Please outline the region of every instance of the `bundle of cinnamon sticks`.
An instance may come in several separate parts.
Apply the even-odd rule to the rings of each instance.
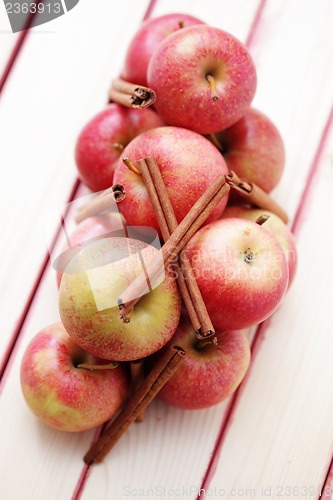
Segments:
[[[193,275],[191,267],[186,251],[182,251],[184,247],[228,192],[230,188],[225,182],[224,176],[218,176],[212,184],[199,199],[179,225],[177,220],[160,171],[156,161],[152,156],[137,162],[155,212],[161,231],[163,239],[165,243],[161,249],[163,260],[165,266],[172,265],[175,271],[179,288],[190,317],[193,327],[199,339],[214,335],[215,332],[195,278]],[[142,272],[131,284],[123,295],[120,310],[121,317],[126,318],[143,294],[146,287],[146,274]],[[160,261],[156,260],[149,270],[150,282],[154,284],[161,275]],[[179,254],[179,263],[176,259]]]
[[[126,81],[120,78],[119,78],[112,81],[111,89],[110,87],[109,92],[109,97],[110,101],[114,102],[127,107],[131,107],[135,109],[142,109],[146,108],[150,106],[154,103],[156,99],[156,95],[154,91],[150,88]]]

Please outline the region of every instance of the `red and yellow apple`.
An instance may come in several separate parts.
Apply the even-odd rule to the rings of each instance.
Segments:
[[[176,13],[172,13],[149,20],[145,21],[134,36],[128,48],[125,58],[124,68],[122,72],[122,76],[125,80],[145,86],[147,86],[147,72],[148,64],[153,53],[161,42],[168,36],[175,31],[193,25],[203,24],[203,22],[196,18],[187,14]]]
[[[118,237],[102,239],[84,248],[77,257],[78,263],[76,272],[64,272],[59,291],[59,306],[61,318],[67,331],[74,341],[84,349],[101,358],[125,361],[143,358],[163,347],[170,339],[178,326],[180,316],[181,300],[172,272],[168,271],[158,282],[152,282],[153,288],[150,292],[148,284],[146,293],[135,306],[129,323],[124,322],[120,317],[118,304],[122,302],[121,297],[128,286],[145,267],[149,270],[149,265],[159,257],[158,249],[139,240]],[[164,266],[161,260],[161,271]]]
[[[284,222],[276,215],[266,210],[250,208],[243,206],[228,206],[222,214],[222,218],[232,218],[232,217],[248,219],[254,222],[261,216],[265,214],[269,215],[269,219],[263,224],[263,228],[270,232],[277,240],[280,244],[285,254],[289,270],[289,282],[288,286],[290,286],[295,276],[297,265],[297,250],[294,236]]]
[[[22,360],[21,369],[21,385],[24,397],[31,410],[41,421],[50,426],[63,431],[83,431],[97,426],[108,420],[114,415],[125,400],[129,391],[128,377],[124,366],[120,365],[116,368],[91,370],[78,368],[78,364],[101,365],[106,364],[105,360],[95,358],[77,346],[69,336],[61,323],[57,323],[45,328],[34,337],[27,347]]]
[[[155,108],[163,120],[168,124],[191,129],[202,134],[214,133],[224,129],[236,123],[245,113],[250,105],[255,93],[257,80],[255,67],[249,52],[243,44],[230,34],[220,29],[204,25],[200,25],[181,29],[168,36],[157,48],[150,60],[147,73],[148,81],[148,86],[155,90],[156,94]],[[214,80],[216,89],[211,87],[211,76]]]
[[[240,120],[230,127],[216,134],[216,136],[222,147],[222,154],[228,166],[229,170],[233,170],[238,176],[256,184],[261,187],[264,191],[269,192],[277,185],[282,175],[285,161],[285,152],[282,138],[278,130],[271,120],[266,115],[251,107]]]
[[[224,175],[229,172],[222,156],[217,149],[207,139],[192,131],[177,127],[160,127],[141,134],[130,142],[122,154],[115,171],[114,182],[123,185],[126,191],[126,197],[119,205],[119,209],[124,216],[128,224],[134,226],[148,226],[160,230],[148,194],[147,190],[141,177],[132,172],[123,164],[122,159],[127,156],[134,164],[139,159],[151,156],[155,158],[160,169],[170,197],[178,222],[182,220],[198,199],[218,175]],[[225,208],[227,201],[227,195],[215,209],[206,222],[216,220]]]
[[[258,224],[248,220],[233,218],[228,218],[214,222],[200,229],[192,238],[186,246],[193,270],[213,324],[216,329],[223,330],[236,330],[246,328],[256,324],[269,317],[278,306],[286,291],[288,283],[288,267],[284,252],[275,237]]]
[[[250,348],[245,330],[231,331],[216,331],[216,337],[217,345],[210,343],[199,349],[196,335],[188,318],[183,316],[176,332],[173,337],[171,342],[184,348],[186,352],[186,357],[175,373],[159,392],[157,398],[170,405],[185,409],[200,409],[209,407],[219,403],[231,395],[236,389],[244,378],[250,362]]]
[[[125,108],[117,104],[112,103],[104,110],[91,119],[81,132],[77,140],[75,152],[75,157],[80,179],[93,191],[99,191],[109,188],[113,183],[114,170],[120,155],[127,144],[135,137],[139,134],[154,127],[158,127],[164,124],[160,117],[151,109],[137,109]]]

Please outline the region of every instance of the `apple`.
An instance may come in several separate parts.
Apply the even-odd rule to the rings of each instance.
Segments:
[[[271,233],[277,240],[280,244],[285,254],[289,270],[289,282],[288,287],[290,287],[295,275],[297,267],[297,252],[295,238],[285,223],[275,214],[266,210],[249,208],[245,206],[228,206],[222,214],[222,218],[242,218],[250,220],[254,222],[261,216],[265,214],[269,215],[269,219],[264,223],[262,227]]]
[[[120,365],[116,368],[91,370],[77,367],[82,363],[87,363],[91,365],[102,365],[106,362],[95,358],[77,346],[69,336],[61,323],[57,323],[43,329],[31,341],[25,351],[21,366],[21,385],[24,397],[30,409],[40,420],[51,427],[65,431],[83,431],[97,426],[107,421],[114,415],[125,400],[129,391],[128,378],[124,366]]]
[[[186,352],[186,356],[183,362],[170,380],[166,383],[157,396],[161,400],[170,405],[185,409],[200,409],[209,407],[219,403],[231,395],[236,389],[244,378],[250,362],[250,348],[245,330],[230,331],[216,331],[216,338],[217,344],[210,343],[201,348],[192,326],[188,318],[183,316],[171,342],[184,348]]]
[[[77,225],[72,233],[68,237],[71,246],[66,245],[63,249],[63,253],[58,257],[54,265],[57,271],[57,283],[59,288],[64,269],[66,268],[75,255],[77,253],[82,249],[84,245],[89,244],[93,238],[102,237],[108,237],[111,233],[115,234],[115,232],[120,233],[125,236],[124,226],[126,226],[126,222],[119,212],[113,212],[104,214],[87,218]]]
[[[230,127],[216,134],[216,138],[220,143],[222,147],[222,153],[229,169],[234,171],[238,176],[256,184],[261,187],[264,191],[269,192],[277,185],[281,177],[283,171],[285,160],[285,152],[282,138],[278,130],[271,120],[266,115],[251,107],[240,120]]]
[[[120,238],[104,238],[84,247],[76,258],[77,262],[76,272],[64,272],[59,291],[59,304],[60,316],[67,331],[74,341],[84,349],[100,358],[126,361],[144,358],[162,347],[170,340],[178,325],[180,316],[181,300],[172,271],[168,269],[157,283],[151,281],[153,286],[151,291],[147,288],[147,292],[134,307],[130,322],[126,323],[121,319],[118,305],[121,301],[121,297],[127,287],[143,269],[143,261],[146,268],[161,255],[155,247],[139,240],[119,237]],[[164,270],[163,261],[160,270]]]
[[[249,107],[254,96],[256,88],[256,73],[254,64],[250,55],[245,46],[233,36],[223,30],[203,25],[181,29],[170,35],[159,45],[150,60],[147,73],[149,86],[155,90],[156,94],[155,108],[163,120],[169,124],[191,129],[202,134],[208,134],[218,132],[236,123],[245,113]],[[216,86],[216,91],[212,83],[212,77]]]
[[[193,270],[213,324],[216,329],[223,330],[237,330],[250,327],[268,318],[278,306],[286,291],[288,283],[288,267],[284,252],[275,237],[258,224],[244,219],[230,218],[220,220],[203,227],[194,235],[186,246]]]
[[[77,140],[75,152],[75,157],[80,179],[93,191],[99,191],[109,188],[113,183],[113,176],[115,166],[121,153],[127,144],[136,136],[142,132],[164,124],[160,117],[151,109],[136,109],[126,108],[114,103],[109,105],[106,109],[96,115],[82,130]]]
[[[127,193],[126,197],[119,205],[119,209],[129,225],[140,226],[149,226],[159,231],[159,227],[146,189],[141,177],[130,171],[123,163],[122,159],[128,157],[134,163],[141,158],[151,156],[155,157],[160,169],[170,197],[178,222],[182,220],[194,204],[217,176],[227,174],[228,170],[225,162],[219,151],[207,139],[192,131],[177,127],[160,127],[141,134],[130,142],[122,154],[115,171],[114,182],[123,185]],[[207,220],[209,222],[217,219],[227,205],[227,195],[216,208]]]
[[[168,36],[175,31],[192,25],[205,24],[200,20],[187,14],[174,13],[161,16],[144,22],[133,38],[129,46],[125,57],[125,61],[122,76],[125,80],[145,86],[147,86],[147,71],[149,60],[159,44]]]

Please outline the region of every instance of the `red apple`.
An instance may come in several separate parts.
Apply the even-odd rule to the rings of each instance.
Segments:
[[[154,282],[153,290],[145,294],[135,306],[130,322],[126,323],[121,320],[118,304],[129,283],[143,270],[143,261],[147,267],[159,257],[158,249],[139,240],[118,237],[101,239],[90,245],[85,246],[77,257],[77,272],[64,272],[59,291],[59,306],[61,318],[67,331],[76,343],[89,352],[101,358],[125,361],[143,358],[163,347],[170,340],[178,325],[180,316],[181,300],[172,272],[167,270],[164,281]],[[161,269],[165,268],[161,260]]]
[[[114,103],[109,105],[106,109],[95,116],[84,128],[79,135],[76,146],[75,157],[80,179],[93,191],[99,191],[109,188],[113,183],[114,168],[122,151],[129,142],[140,133],[155,127],[163,125],[161,118],[151,109],[136,109],[126,108]]]
[[[265,214],[269,215],[269,219],[263,224],[264,229],[270,232],[277,240],[280,244],[285,254],[289,270],[289,286],[290,286],[295,276],[297,265],[297,253],[295,240],[293,235],[284,222],[276,215],[266,210],[249,208],[242,206],[228,206],[222,215],[222,218],[230,218],[234,217],[247,219],[255,222],[260,216]]]
[[[144,22],[133,38],[130,44],[125,57],[125,62],[122,76],[125,80],[145,86],[147,86],[147,71],[149,60],[159,44],[168,36],[175,31],[192,25],[205,24],[197,18],[186,14],[175,13],[158,17]]]
[[[78,368],[78,364],[85,363],[92,365],[103,365],[105,361],[97,359],[78,347],[68,335],[61,322],[45,328],[34,337],[28,346],[23,357],[21,367],[21,386],[26,401],[31,410],[41,421],[50,426],[65,431],[81,431],[95,427],[108,420],[115,414],[128,395],[129,386],[125,369],[121,365],[113,369],[88,370],[83,368]]]
[[[222,153],[229,169],[235,171],[240,178],[244,178],[255,183],[267,192],[270,192],[278,183],[281,177],[283,171],[285,160],[285,154],[283,141],[279,132],[270,119],[266,115],[251,107],[242,118],[232,126],[216,135],[218,140],[222,146]]]
[[[185,28],[170,35],[158,46],[149,63],[148,70],[148,85],[156,91],[156,97],[155,107],[161,117],[166,123],[191,129],[202,134],[214,133],[224,129],[236,123],[245,113],[249,107],[254,96],[256,88],[256,73],[254,64],[249,53],[243,44],[227,32],[204,25]],[[216,86],[216,91],[213,96],[209,81],[210,76],[214,79]]]
[[[288,267],[283,250],[273,235],[254,222],[242,219],[231,218],[214,222],[200,229],[189,242],[186,248],[205,303],[215,328],[223,330],[247,328],[262,321],[271,315],[278,306],[285,293],[288,283]]]
[[[171,342],[184,348],[186,352],[186,357],[175,373],[158,394],[158,398],[170,405],[185,409],[197,409],[206,408],[219,403],[231,395],[236,389],[244,378],[250,362],[250,348],[245,330],[233,331],[216,331],[217,346],[211,343],[199,349],[195,333],[188,318],[184,316]]]
[[[58,258],[55,267],[57,270],[57,283],[59,288],[63,272],[73,258],[85,245],[89,243],[91,239],[99,237],[108,237],[112,233],[118,232],[125,236],[124,226],[127,224],[119,212],[116,213],[111,213],[90,217],[78,224],[72,233],[68,236],[71,247],[67,246],[63,249],[63,253]]]
[[[144,225],[160,230],[146,189],[141,177],[128,170],[121,159],[128,156],[132,162],[148,156],[154,156],[159,166],[167,188],[178,222],[182,220],[197,200],[218,175],[224,175],[229,172],[222,156],[217,149],[207,139],[192,131],[176,127],[161,127],[144,133],[135,138],[126,148],[121,156],[115,172],[114,182],[124,185],[127,194],[125,199],[119,204],[119,209],[129,225],[139,226]],[[206,222],[216,220],[225,208],[227,201],[227,195],[216,208]]]

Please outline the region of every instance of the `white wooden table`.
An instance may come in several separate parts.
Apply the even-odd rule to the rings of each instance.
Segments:
[[[0,498],[6,500],[159,498],[304,498],[309,499],[330,498],[333,485],[333,257],[333,133],[332,110],[333,84],[333,0],[204,0],[124,0],[120,2],[80,0],[79,4],[67,14],[47,24],[35,28],[28,34],[9,74],[0,96],[0,207],[0,314],[1,320],[0,357],[2,368],[0,403]],[[189,13],[230,32],[247,44],[256,64],[258,75],[258,90],[253,104],[276,122],[285,141],[287,161],[283,178],[273,197],[288,211],[298,247],[299,265],[295,282],[275,315],[251,333],[253,354],[250,370],[235,397],[211,409],[191,412],[174,409],[156,401],[152,403],[142,424],[132,426],[101,465],[86,467],[81,459],[92,441],[95,431],[76,434],[57,432],[38,422],[26,406],[20,389],[19,372],[22,355],[29,340],[43,327],[59,319],[55,275],[48,260],[48,249],[57,234],[57,225],[49,223],[46,237],[44,229],[52,210],[61,208],[79,192],[73,155],[75,139],[82,125],[105,105],[109,81],[119,72],[128,42],[146,14],[151,17],[177,11]],[[0,75],[4,70],[19,36],[11,34],[3,3],[0,7]]]

